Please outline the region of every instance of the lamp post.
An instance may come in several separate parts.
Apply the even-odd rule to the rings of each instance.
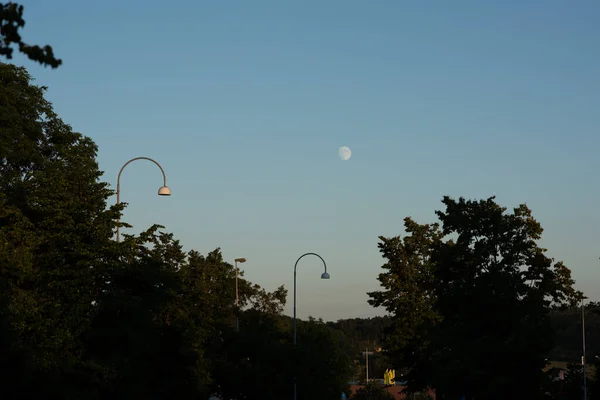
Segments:
[[[158,190],[158,195],[163,196],[171,196],[171,191],[166,182],[166,175],[163,169],[160,164],[156,161],[150,158],[146,157],[136,157],[126,162],[121,168],[118,174],[117,187],[117,198],[116,205],[120,204],[120,181],[121,175],[125,167],[134,161],[139,160],[147,160],[152,162],[158,166],[163,176],[163,185]],[[117,224],[116,238],[118,243],[120,240],[120,228]],[[120,215],[119,220],[120,222]]]
[[[238,283],[238,262],[240,263],[244,263],[246,262],[246,258],[237,258],[233,261],[235,261],[235,297],[235,304],[237,308],[239,304]],[[237,314],[236,315],[236,331],[239,332],[239,318]],[[238,311],[240,310],[236,310],[236,312]]]
[[[583,378],[583,400],[587,400],[587,387],[586,364],[586,346],[585,323],[585,312],[584,299],[582,299],[581,306],[582,328],[582,346],[583,354],[582,358]]]
[[[324,267],[324,271],[322,275],[321,274],[321,279],[330,279],[330,276],[327,272],[327,267],[325,262],[323,258],[319,255],[315,253],[306,253],[298,258],[294,266],[294,288],[293,311],[293,341],[294,349],[296,348],[297,338],[297,333],[296,310],[296,287],[297,267],[298,263],[302,258],[306,256],[311,255],[318,257],[323,263]],[[297,387],[296,376],[294,376],[294,392],[293,396],[294,400],[297,400]]]

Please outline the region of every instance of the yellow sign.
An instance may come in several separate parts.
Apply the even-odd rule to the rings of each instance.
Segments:
[[[395,385],[395,370],[390,369],[386,369],[386,370],[384,374],[384,385]]]

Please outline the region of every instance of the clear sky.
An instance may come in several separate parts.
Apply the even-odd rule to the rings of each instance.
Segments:
[[[319,259],[304,257],[298,270],[298,316],[331,319],[372,316],[383,313],[368,306],[366,293],[379,287],[376,278],[382,264],[377,247],[378,237],[402,234],[402,219],[409,214],[421,222],[431,222],[443,195],[483,198],[495,194],[500,203],[511,208],[525,201],[545,228],[543,245],[572,269],[578,287],[593,299],[600,300],[599,124],[600,120],[600,4],[598,0],[407,1],[323,0],[141,1],[25,0],[25,41],[52,45],[65,64],[56,70],[45,69],[18,56],[15,62],[26,65],[39,84],[49,86],[48,97],[64,120],[99,144],[99,164],[114,187],[120,166],[137,155],[155,158],[165,168],[173,195],[168,199],[155,195],[162,181],[158,168],[142,160],[129,165],[122,175],[122,200],[129,203],[124,217],[138,232],[156,221],[175,233],[185,247],[205,253],[220,246],[227,261],[246,256],[246,277],[272,290],[282,283],[290,290],[287,311],[291,314],[294,261],[305,252],[318,252],[327,261],[331,280],[319,280],[322,269]],[[342,144],[353,149],[352,159],[343,162],[336,153]]]

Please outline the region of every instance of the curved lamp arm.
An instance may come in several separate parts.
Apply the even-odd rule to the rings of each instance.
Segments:
[[[326,263],[323,258],[319,255],[315,253],[306,253],[298,258],[294,266],[294,279],[293,316],[293,344],[295,349],[297,341],[297,334],[296,311],[296,276],[297,266],[299,262],[302,258],[306,256],[311,255],[318,257],[323,263],[324,268],[324,272],[321,276],[321,279],[329,279],[330,277],[327,271],[327,267]],[[296,400],[297,398],[297,385],[296,378],[294,375],[294,382],[293,399]]]
[[[162,174],[163,178],[163,186],[159,190],[157,194],[167,196],[171,195],[170,189],[168,188],[167,183],[166,175],[161,165],[156,161],[148,157],[135,157],[126,162],[121,168],[118,174],[117,185],[117,198],[116,203],[117,205],[121,203],[120,198],[120,181],[121,175],[126,166],[135,161],[140,160],[145,160],[150,161],[156,165],[160,170]],[[118,225],[116,234],[118,243],[120,240],[120,230]],[[118,219],[120,222],[120,215]]]
[[[327,271],[327,266],[325,260],[319,255],[315,253],[305,253],[297,259],[294,268],[294,284],[293,319],[293,327],[294,333],[293,340],[293,344],[296,345],[296,336],[297,338],[296,329],[296,286],[297,266],[300,260],[304,257],[310,255],[318,257],[322,261],[324,268],[324,272],[321,276],[322,279],[329,279],[330,277]]]
[[[152,162],[156,165],[157,165],[161,172],[163,176],[163,186],[167,186],[166,181],[166,175],[161,165],[156,161],[155,160],[148,157],[136,157],[126,162],[121,168],[118,174],[117,188],[117,193],[119,193],[120,182],[120,178],[123,171],[125,167],[134,161],[139,160],[147,160]],[[116,203],[119,203],[118,199]]]
[[[323,258],[319,255],[315,253],[305,253],[297,259],[297,260],[294,267],[294,274],[296,275],[297,266],[299,261],[304,257],[310,255],[312,255],[318,257],[322,262],[324,266],[324,274],[322,275],[327,275],[327,278],[324,277],[324,279],[328,279],[327,268],[326,263]]]

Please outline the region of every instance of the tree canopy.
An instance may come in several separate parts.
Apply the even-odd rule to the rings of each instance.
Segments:
[[[112,263],[118,262],[118,246],[111,240],[114,218],[118,210],[106,207],[106,198],[112,194],[107,184],[99,181],[101,174],[95,160],[97,149],[92,140],[75,132],[56,115],[44,97],[44,88],[30,85],[31,77],[24,69],[5,64],[0,64],[0,193],[0,240],[3,263],[0,268],[4,300],[3,316],[8,337],[13,337],[12,349],[34,366],[34,372],[50,377],[55,386],[62,384],[57,377],[67,377],[89,367],[85,362],[83,343],[79,339],[88,331],[97,308],[93,303],[101,288],[102,276]],[[23,391],[34,390],[27,383]]]
[[[0,3],[0,56],[4,56],[9,60],[13,58],[14,46],[31,60],[39,63],[44,66],[49,66],[52,68],[57,68],[62,64],[62,60],[55,57],[51,46],[47,45],[43,46],[27,44],[22,38],[20,31],[25,25],[25,21],[23,15],[24,11],[24,7],[18,3],[10,2]]]
[[[370,378],[381,379],[386,369],[395,368],[397,382],[406,380],[416,399],[433,388],[439,396],[494,399],[569,398],[580,395],[583,371],[573,364],[564,382],[552,382],[543,370],[548,358],[576,363],[580,355],[582,294],[574,289],[570,270],[562,263],[549,258],[538,244],[543,230],[524,204],[509,212],[492,198],[481,200],[443,198],[444,211],[437,211],[438,222],[424,225],[406,217],[404,237],[380,238],[379,249],[386,261],[379,279],[382,289],[369,293],[371,305],[386,308],[389,316],[328,322],[311,318],[299,322],[297,347],[292,344],[292,319],[282,314],[288,295],[284,285],[270,291],[246,279],[239,271],[239,304],[235,303],[236,267],[225,260],[219,247],[205,254],[184,249],[174,234],[158,224],[115,242],[114,234],[125,204],[108,205],[113,192],[96,161],[98,149],[92,139],[75,131],[57,115],[45,97],[46,87],[36,85],[26,69],[0,62],[0,367],[0,392],[2,399],[205,399],[214,394],[224,399],[281,399],[292,395],[293,376],[297,378],[299,400],[327,400],[349,392],[349,380],[365,380],[363,350],[375,351],[369,362]],[[600,306],[589,302],[585,307],[589,354],[599,353]],[[600,396],[597,359],[588,357],[591,398]],[[354,398],[388,398],[385,391],[374,382],[355,393]]]
[[[0,62],[0,363],[6,373],[0,374],[2,398],[112,399],[205,399],[216,393],[225,398],[281,398],[292,392],[292,374],[298,375],[300,399],[324,399],[346,387],[351,367],[341,333],[318,321],[299,321],[297,349],[292,348],[291,319],[282,315],[288,291],[282,286],[271,292],[245,279],[241,270],[239,280],[240,303],[235,303],[235,267],[224,260],[220,248],[203,255],[195,250],[185,251],[175,236],[156,224],[138,235],[125,235],[120,243],[113,238],[124,204],[108,206],[107,201],[113,193],[96,164],[97,147],[90,138],[76,132],[60,119],[44,96],[46,88],[34,85],[26,69]],[[236,331],[235,317],[240,319],[240,331]]]
[[[409,218],[405,219],[406,236],[389,238],[380,237],[379,249],[387,261],[379,278],[383,290],[369,293],[371,305],[384,307],[392,316],[392,322],[386,333],[388,351],[396,365],[409,368],[408,380],[410,389],[418,390],[430,385],[440,394],[457,397],[496,399],[527,399],[540,398],[545,377],[542,371],[547,354],[554,346],[554,333],[549,322],[552,310],[576,305],[582,298],[582,294],[574,289],[570,271],[563,263],[553,261],[537,243],[542,233],[542,228],[525,204],[516,207],[511,213],[496,203],[494,197],[482,200],[455,199],[443,197],[444,211],[435,212],[440,222],[423,226]]]

